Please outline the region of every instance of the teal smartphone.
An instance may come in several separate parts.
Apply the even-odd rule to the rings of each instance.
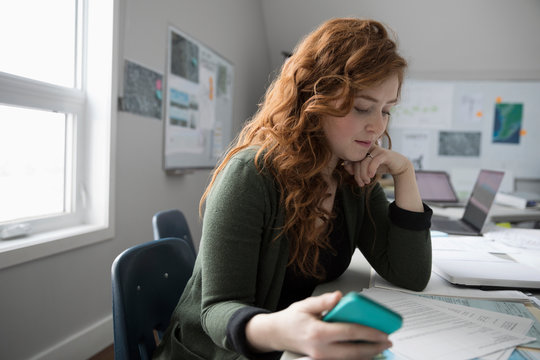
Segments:
[[[334,308],[330,310],[327,314],[323,316],[323,321],[332,322],[339,322],[356,323],[377,329],[388,334],[397,330],[402,326],[403,320],[400,315],[387,307],[356,292],[350,292],[343,297]]]

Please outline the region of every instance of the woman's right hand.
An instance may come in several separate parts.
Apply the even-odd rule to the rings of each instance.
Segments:
[[[284,310],[273,313],[256,315],[248,323],[246,327],[246,338],[255,351],[265,352],[280,350],[287,350],[306,355],[314,359],[371,359],[392,345],[388,339],[388,335],[378,330],[358,324],[346,323],[329,323],[321,320],[321,314],[331,309],[338,303],[342,296],[340,292],[336,291],[307,299],[294,303]],[[352,342],[360,339],[365,342]]]

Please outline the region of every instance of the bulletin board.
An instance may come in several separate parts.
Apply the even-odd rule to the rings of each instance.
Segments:
[[[402,100],[392,111],[389,127],[393,148],[407,156],[418,169],[444,170],[448,172],[464,170],[477,171],[481,168],[501,170],[505,171],[509,178],[540,178],[540,82],[512,81],[434,81],[406,79],[402,89]]]
[[[234,71],[234,65],[205,45],[174,27],[168,27],[168,60],[166,76],[166,97],[164,129],[164,169],[169,172],[175,172],[180,173],[186,170],[201,168],[212,168],[216,163],[231,140],[232,134],[233,87]]]

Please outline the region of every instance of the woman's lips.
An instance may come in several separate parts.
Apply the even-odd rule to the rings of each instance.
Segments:
[[[359,140],[355,140],[355,142],[361,146],[362,146],[369,149],[371,147],[372,143],[371,141],[365,141]]]

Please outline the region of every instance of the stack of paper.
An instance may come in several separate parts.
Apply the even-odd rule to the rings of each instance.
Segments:
[[[439,301],[401,292],[370,288],[361,293],[387,306],[402,315],[404,319],[403,327],[389,337],[393,344],[391,351],[400,359],[429,360],[433,359],[448,360],[454,360],[479,358],[486,359],[508,359],[514,347],[520,345],[535,341],[534,337],[526,336],[535,321],[531,319]]]

